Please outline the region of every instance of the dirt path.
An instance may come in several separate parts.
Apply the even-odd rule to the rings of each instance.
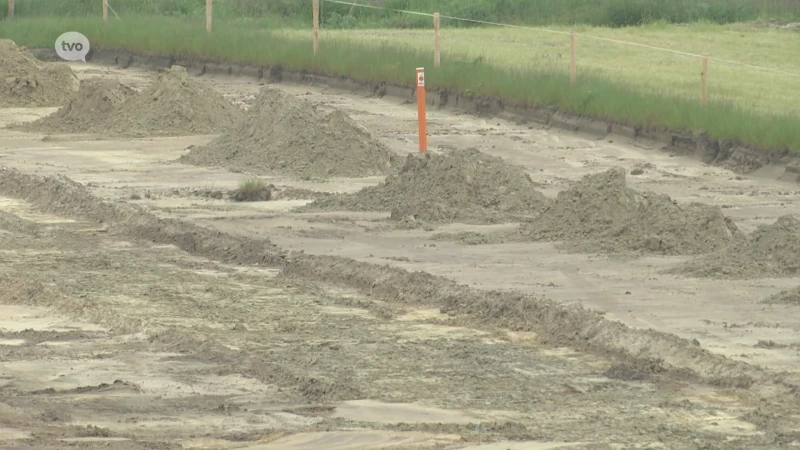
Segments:
[[[530,441],[521,448],[606,448],[610,446],[775,448],[799,439],[789,411],[759,403],[756,391],[708,386],[673,374],[654,374],[607,357],[543,345],[535,334],[500,329],[422,305],[381,302],[354,292],[278,276],[278,270],[225,264],[193,256],[171,246],[137,241],[99,224],[69,220],[15,199],[0,197],[0,311],[0,396],[0,440],[21,448],[126,448],[412,448],[476,448],[486,442]],[[211,137],[102,141],[69,136],[48,138],[0,129],[0,163],[30,173],[62,173],[90,186],[94,194],[115,201],[141,204],[162,217],[179,218],[239,236],[269,238],[284,249],[352,257],[356,260],[429,272],[482,288],[514,289],[597,308],[633,327],[665,331],[696,340],[704,348],[735,359],[797,374],[800,347],[796,339],[800,318],[793,307],[760,305],[761,298],[797,284],[795,280],[726,281],[679,279],[656,273],[678,263],[682,257],[621,260],[561,253],[548,244],[468,246],[430,240],[434,233],[508,228],[453,225],[434,230],[394,228],[382,220],[387,214],[296,214],[285,212],[303,199],[240,204],[190,194],[192,190],[231,190],[247,175],[166,163]],[[626,143],[616,137],[600,142],[557,132],[433,111],[430,145],[443,148],[472,146],[526,166],[548,196],[582,176],[614,165],[629,168],[646,161],[653,166],[629,183],[684,199],[722,205],[745,231],[798,209],[797,187],[764,179],[750,179]],[[310,86],[280,86],[324,107],[341,107],[399,154],[414,151],[414,109],[387,99],[365,99]],[[325,191],[355,191],[380,179],[313,181],[274,176],[274,184]],[[242,104],[250,103],[259,86],[252,81],[225,77],[212,80],[223,95]],[[151,74],[80,65],[79,76],[115,75],[141,90]],[[53,109],[0,110],[0,123],[37,118]]]

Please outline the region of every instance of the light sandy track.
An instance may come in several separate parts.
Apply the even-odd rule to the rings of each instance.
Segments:
[[[203,441],[207,448],[238,444],[253,446],[257,437],[274,438],[287,433],[342,430],[351,426],[382,431],[359,439],[426,439],[432,447],[464,447],[457,440],[533,439],[546,442],[582,442],[593,448],[612,443],[649,445],[658,441],[670,448],[704,444],[772,448],[797,439],[791,418],[798,413],[775,397],[797,376],[772,374],[773,370],[797,369],[797,314],[792,309],[758,305],[760,297],[792,285],[791,279],[741,283],[681,280],[655,274],[653,267],[676,263],[676,259],[617,261],[561,254],[548,245],[465,247],[427,240],[433,232],[388,229],[373,216],[331,217],[283,213],[296,200],[244,205],[179,195],[155,196],[137,201],[157,214],[220,229],[231,236],[199,230],[199,240],[180,224],[137,219],[122,228],[113,218],[131,218],[131,211],[96,203],[86,196],[55,195],[23,175],[5,176],[3,211],[42,223],[58,219],[41,211],[92,222],[40,225],[3,218],[2,272],[9,274],[2,299],[9,306],[17,318],[3,337],[5,392],[21,394],[8,401],[9,436],[36,432],[38,447],[57,444],[58,438],[103,434],[172,444]],[[766,180],[736,179],[731,173],[628,145],[616,144],[434,112],[432,145],[477,147],[527,166],[550,194],[581,175],[613,165],[628,167],[645,159],[655,165],[635,184],[677,196],[737,207],[726,210],[746,229],[788,211],[797,197],[796,187]],[[177,188],[232,188],[244,175],[162,164],[180,155],[184,146],[207,141],[204,137],[150,141],[77,141],[73,138],[36,142],[35,137],[0,130],[1,163],[29,172],[62,173],[91,186],[95,195],[118,201]],[[398,152],[413,151],[413,109],[387,101],[327,94],[319,88],[284,86],[317,102],[344,107]],[[511,288],[598,308],[633,327],[651,328],[697,339],[703,349],[767,366],[767,370],[735,364],[673,337],[631,332],[548,302],[498,294],[488,297],[435,278],[371,266],[367,262],[419,270],[487,288]],[[349,257],[359,261],[292,256],[286,265],[282,253],[270,247],[248,248],[257,236],[266,236],[285,249]],[[336,180],[323,184],[276,178],[276,183],[323,190],[356,190],[364,180]],[[216,82],[222,91],[246,103],[258,86],[224,77]],[[343,401],[365,398],[416,403],[450,410],[435,412]],[[177,245],[196,255],[251,265],[244,269],[204,260],[169,247],[125,240],[137,238]],[[46,334],[62,314],[84,319],[62,338]],[[424,414],[445,425],[390,425],[368,422],[387,414],[411,423]],[[659,354],[665,367],[692,368],[696,374],[652,371],[643,360]],[[373,292],[372,296],[315,287],[322,280]],[[74,362],[101,348],[109,365]],[[111,386],[52,395],[32,391],[100,385]],[[146,74],[91,67],[92,71],[146,80]],[[65,366],[84,367],[84,375],[58,377]],[[77,412],[58,418],[56,405],[63,401]],[[283,276],[252,266],[256,262],[284,269]],[[776,342],[778,347],[754,348],[759,340]],[[726,387],[699,385],[697,375]],[[141,448],[133,441],[119,441],[118,448]],[[75,425],[97,425],[108,431],[69,427]],[[0,111],[0,119],[18,115],[19,111]],[[49,284],[48,295],[39,294],[39,283]],[[36,308],[50,303],[60,306],[54,310]],[[35,332],[13,329],[27,323]],[[34,117],[50,110],[26,111]],[[67,344],[40,345],[61,339]],[[483,422],[483,436],[474,431]]]

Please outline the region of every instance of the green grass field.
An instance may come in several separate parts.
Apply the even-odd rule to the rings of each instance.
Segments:
[[[708,93],[712,101],[728,103],[762,114],[782,114],[800,117],[800,93],[796,88],[800,82],[800,67],[796,66],[800,52],[800,33],[793,30],[771,30],[750,25],[725,25],[697,24],[689,26],[654,24],[642,27],[615,29],[596,27],[551,27],[547,29],[627,41],[697,54],[707,52],[710,56],[793,73],[795,76],[714,61],[709,62]],[[659,93],[694,100],[700,99],[701,59],[656,50],[578,37],[577,54],[578,74],[583,78],[602,78],[639,91]],[[441,34],[443,65],[458,61],[479,59],[499,68],[560,74],[569,74],[569,36],[538,31],[496,28],[482,29],[444,29]],[[373,43],[378,42],[409,49],[427,49],[431,55],[425,63],[432,64],[433,31],[419,31],[382,29],[353,31],[341,30],[325,31],[323,38],[343,42]],[[280,33],[285,36],[299,39],[308,34],[305,30],[287,30]]]
[[[177,54],[311,71],[369,81],[411,85],[415,66],[427,66],[427,84],[431,89],[448,88],[469,95],[495,96],[516,104],[550,106],[574,113],[637,125],[683,131],[706,131],[713,137],[737,140],[757,148],[800,150],[800,139],[797,76],[772,73],[710,61],[709,80],[710,105],[700,106],[700,59],[607,42],[578,38],[578,84],[570,87],[568,75],[568,36],[532,30],[488,28],[442,28],[443,62],[441,69],[432,69],[432,31],[405,29],[322,30],[322,53],[313,56],[309,30],[287,27],[285,22],[268,15],[250,20],[218,20],[211,35],[205,33],[202,19],[192,15],[163,17],[135,15],[129,12],[121,21],[113,20],[106,26],[96,17],[37,17],[0,21],[0,35],[32,47],[51,47],[56,37],[67,29],[84,32],[96,47],[129,50],[154,54]],[[800,32],[745,24],[706,24],[676,25],[660,22],[643,26],[623,28],[550,26],[555,30],[630,41],[693,53],[708,52],[711,56],[794,72],[800,45]]]

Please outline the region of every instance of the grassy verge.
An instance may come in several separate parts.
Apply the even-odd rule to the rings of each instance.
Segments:
[[[50,47],[64,30],[79,31],[87,35],[94,46],[153,54],[182,55],[264,65],[278,65],[291,70],[304,70],[367,81],[411,85],[415,68],[430,61],[430,53],[383,42],[360,42],[334,37],[325,40],[323,51],[316,57],[311,53],[311,43],[309,37],[291,36],[254,26],[219,22],[210,36],[200,22],[176,18],[150,17],[130,17],[121,22],[113,22],[106,26],[96,19],[31,19],[0,22],[0,37],[10,38],[27,46]],[[481,60],[450,60],[439,69],[426,71],[429,89],[448,88],[465,94],[498,97],[515,104],[549,106],[573,113],[640,126],[665,128],[673,130],[703,130],[716,138],[737,140],[756,148],[800,150],[800,127],[796,127],[797,119],[788,115],[762,113],[721,102],[712,102],[706,107],[700,106],[696,100],[673,96],[669,92],[643,91],[602,76],[584,76],[574,88],[564,73],[535,68],[497,66]]]

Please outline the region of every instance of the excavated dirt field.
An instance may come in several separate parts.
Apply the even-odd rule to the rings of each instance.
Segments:
[[[800,308],[795,300],[764,301],[779,292],[796,289],[800,278],[694,277],[664,273],[693,259],[689,256],[637,255],[600,256],[564,251],[547,241],[466,246],[433,237],[446,233],[477,236],[517,232],[521,223],[470,224],[435,221],[420,229],[390,220],[391,208],[381,211],[294,211],[314,199],[379,185],[384,177],[312,179],[296,173],[261,177],[279,194],[266,202],[234,202],[229,194],[252,175],[177,163],[188,147],[199,148],[214,139],[208,136],[96,140],[3,129],[3,125],[51,115],[54,108],[0,108],[0,274],[0,445],[5,448],[206,449],[438,449],[785,448],[800,445]],[[779,182],[771,167],[746,177],[660,151],[657,144],[614,136],[597,137],[437,110],[429,111],[430,146],[440,153],[472,147],[525,168],[535,189],[553,199],[586,176],[614,168],[641,169],[624,180],[632,190],[666,195],[685,206],[694,201],[719,208],[746,235],[800,209],[800,185]],[[336,107],[401,158],[416,151],[415,108],[394,99],[368,98],[323,87],[278,84],[272,87],[306,98],[323,116]],[[202,77],[232,104],[252,105],[262,87],[247,77]],[[80,77],[114,79],[141,92],[152,83],[156,73],[74,64]],[[478,200],[491,191],[472,191]]]

